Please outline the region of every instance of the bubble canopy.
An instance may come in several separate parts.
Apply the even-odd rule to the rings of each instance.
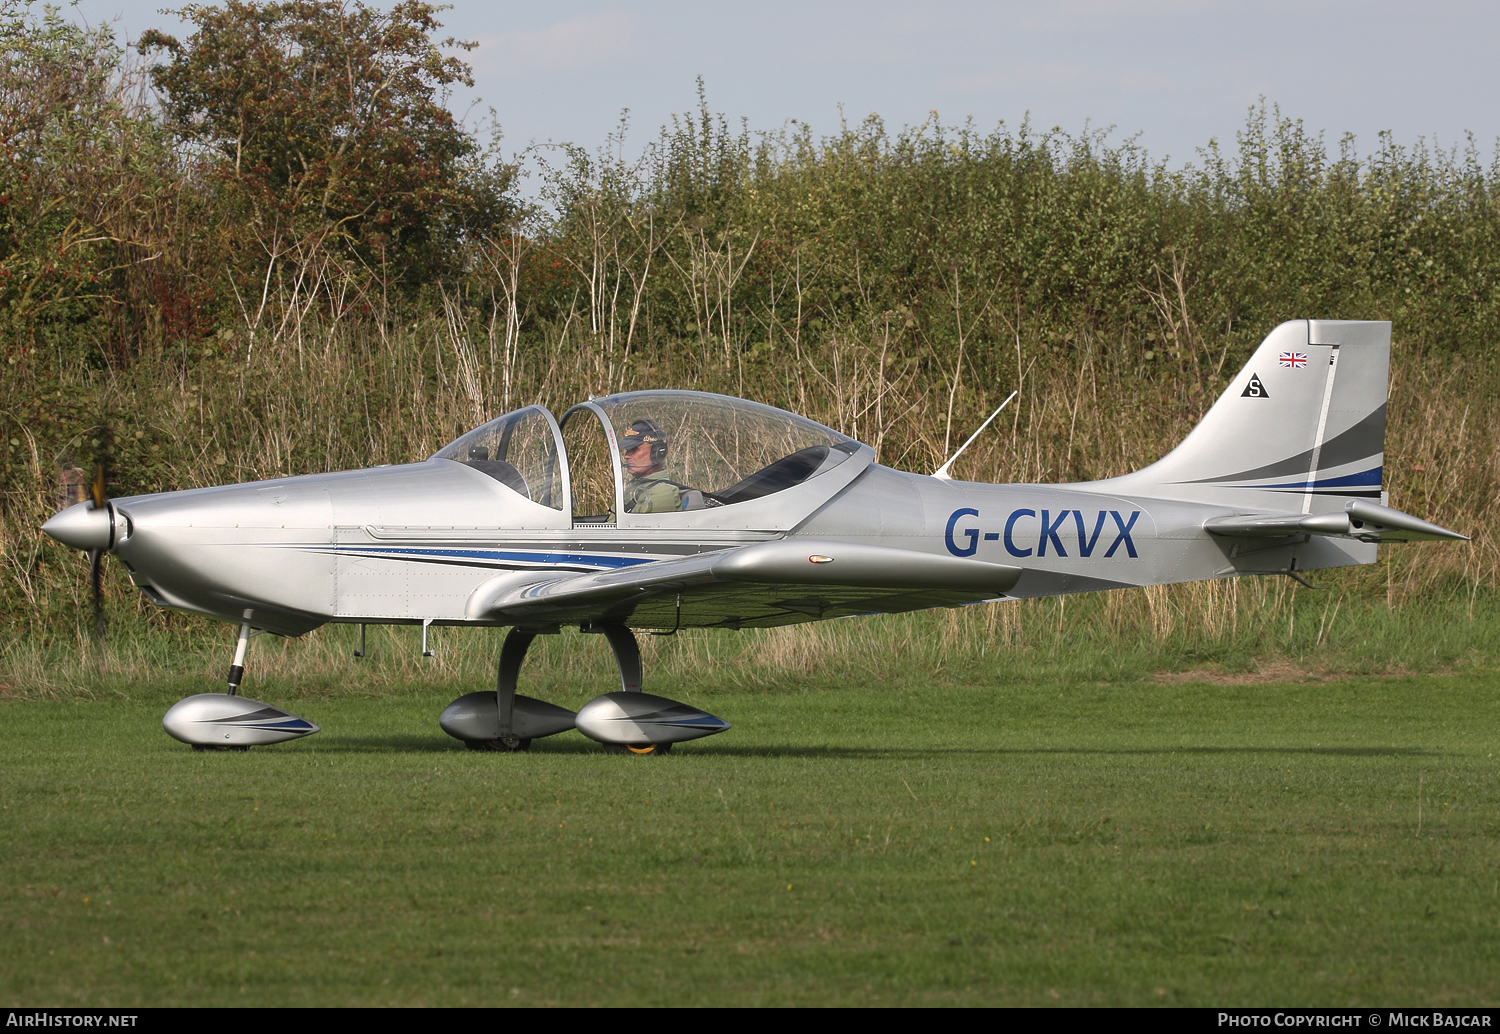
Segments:
[[[564,510],[566,493],[561,464],[562,446],[555,418],[542,406],[529,406],[489,421],[450,443],[430,458],[461,462],[486,474],[532,501],[555,510]]]
[[[688,391],[664,390],[615,394],[579,404],[564,414],[560,429],[545,409],[534,405],[497,418],[452,442],[433,456],[469,464],[539,504],[564,509],[562,482],[571,480],[575,523],[612,523],[618,514],[659,514],[732,506],[789,489],[844,463],[861,448],[858,442],[818,423],[774,407],[721,395]],[[612,483],[613,492],[589,490],[594,482]]]
[[[607,396],[593,402],[607,418],[624,452],[642,424],[659,426],[667,445],[660,463],[666,476],[688,490],[702,492],[704,505],[729,505],[757,498],[794,486],[843,462],[859,448],[858,442],[811,420],[769,406],[725,396],[687,391],[644,391]],[[635,474],[627,469],[627,484]]]

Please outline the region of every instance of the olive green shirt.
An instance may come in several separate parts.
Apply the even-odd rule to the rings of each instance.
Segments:
[[[625,485],[625,512],[638,513],[674,512],[681,510],[683,502],[682,489],[667,478],[665,472],[659,471],[633,478]]]

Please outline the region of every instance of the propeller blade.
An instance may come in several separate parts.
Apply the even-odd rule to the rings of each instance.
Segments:
[[[94,621],[93,630],[95,638],[101,641],[105,638],[106,629],[102,593],[102,563],[105,550],[96,548],[89,550],[90,558]],[[92,486],[92,498],[95,510],[102,510],[107,503],[106,484],[106,470],[108,463],[110,436],[107,427],[102,429],[100,436],[103,447],[97,458],[95,475]]]
[[[106,626],[104,615],[102,595],[102,562],[104,554],[104,550],[97,548],[89,550],[91,573],[94,623],[93,630],[96,639],[103,640],[105,636]]]

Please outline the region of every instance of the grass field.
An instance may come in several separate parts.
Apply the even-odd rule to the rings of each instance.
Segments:
[[[119,694],[0,702],[0,828],[0,996],[7,1005],[944,1004],[1495,1004],[1500,996],[1500,681],[1482,671],[1291,682],[1106,681],[927,671],[913,664],[878,681],[817,675],[758,691],[717,672],[648,686],[731,719],[735,729],[662,758],[610,757],[573,732],[514,756],[468,753],[437,730],[437,711],[468,684],[401,686],[366,695],[312,694],[291,705],[326,730],[309,740],[238,754],[195,754],[160,731],[161,712],[203,681],[160,676]],[[551,688],[551,698],[575,707],[603,687]],[[261,685],[255,695],[286,703],[287,686]]]

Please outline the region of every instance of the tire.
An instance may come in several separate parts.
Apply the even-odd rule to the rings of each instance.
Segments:
[[[516,746],[512,747],[499,740],[473,741],[464,741],[466,748],[472,751],[499,752],[515,752],[528,750],[531,744],[531,739],[520,739]]]
[[[673,744],[669,743],[661,744],[630,745],[620,744],[604,744],[605,752],[609,754],[647,756],[661,756],[671,753]]]

